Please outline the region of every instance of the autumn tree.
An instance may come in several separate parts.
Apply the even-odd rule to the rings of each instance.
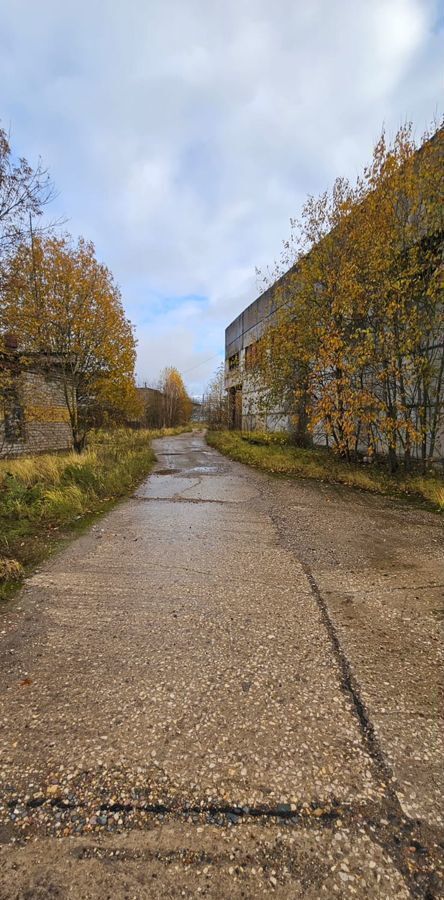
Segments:
[[[290,419],[296,444],[309,445],[311,436],[321,426],[339,453],[350,458],[355,448],[359,433],[359,421],[363,415],[367,398],[361,382],[362,360],[356,351],[359,341],[363,298],[358,295],[350,259],[350,248],[353,242],[353,230],[350,212],[356,202],[356,194],[345,179],[337,179],[330,194],[325,192],[318,198],[309,197],[304,206],[301,221],[293,224],[292,240],[286,246],[286,252],[297,256],[288,273],[276,283],[273,293],[276,312],[273,325],[264,336],[262,353],[258,360],[269,393],[273,394]]]
[[[205,392],[203,400],[203,404],[205,419],[208,425],[212,428],[228,428],[228,398],[225,386],[225,375],[223,363],[217,370],[210,382]]]
[[[50,202],[54,195],[54,190],[48,172],[39,161],[36,167],[32,168],[25,158],[20,158],[15,162],[9,138],[5,130],[0,127],[0,261],[15,248],[17,244],[28,233],[30,217],[37,218],[41,216],[46,205]]]
[[[355,252],[360,272],[365,278],[369,303],[367,324],[369,340],[374,350],[368,379],[379,415],[371,431],[372,443],[387,446],[392,469],[396,468],[400,454],[408,467],[413,454],[420,455],[424,465],[433,456],[443,411],[444,323],[443,288],[444,234],[444,132],[441,127],[433,134],[427,133],[419,149],[414,139],[411,125],[404,125],[398,132],[393,143],[389,145],[384,134],[376,145],[372,162],[364,174],[367,197],[359,210]]]
[[[162,427],[173,427],[179,425],[186,424],[190,419],[192,408],[192,402],[187,392],[180,372],[174,367],[166,367],[161,374],[158,387],[162,395],[161,405],[162,415]]]
[[[6,325],[9,331],[19,336],[21,351],[28,354],[38,353],[55,362],[60,368],[75,450],[81,450],[98,406],[130,413],[137,399],[134,382],[135,342],[132,326],[125,315],[119,290],[108,268],[97,261],[93,244],[80,238],[76,244],[69,235],[60,237],[36,238],[20,244],[9,265],[4,287]]]
[[[282,263],[289,273],[275,283],[273,290],[277,313],[265,336],[260,373],[267,391],[281,396],[297,431],[315,434],[319,431],[338,452],[350,460],[363,448],[369,453],[387,452],[392,470],[396,469],[401,454],[407,466],[413,454],[420,452],[424,462],[432,457],[443,409],[443,227],[444,203],[443,129],[427,136],[420,150],[413,139],[411,125],[402,127],[390,145],[383,134],[375,147],[372,162],[354,184],[338,178],[331,191],[308,199],[285,247]]]
[[[40,161],[33,169],[25,158],[14,158],[9,138],[5,130],[0,127],[0,396],[3,404],[14,389],[13,369],[10,360],[11,354],[4,345],[7,338],[6,307],[3,295],[3,283],[7,261],[20,241],[29,232],[29,224],[32,219],[39,219],[47,205],[54,196],[53,186],[48,173]]]

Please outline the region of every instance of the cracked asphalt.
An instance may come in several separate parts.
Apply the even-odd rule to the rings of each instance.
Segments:
[[[334,486],[267,476],[225,459],[205,444],[204,435],[196,433],[154,441],[157,468],[135,494],[28,579],[19,597],[0,617],[0,900],[47,898],[277,897],[444,898],[442,862],[444,846],[442,740],[443,535],[440,517],[408,506]]]

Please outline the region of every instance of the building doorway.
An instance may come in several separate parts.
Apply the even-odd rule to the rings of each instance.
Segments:
[[[242,386],[231,387],[229,394],[229,415],[230,429],[237,430],[241,430],[242,426]]]

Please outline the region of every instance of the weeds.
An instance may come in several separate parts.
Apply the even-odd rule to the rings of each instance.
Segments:
[[[23,567],[21,565],[18,561],[14,559],[0,558],[0,583],[6,583],[10,581],[18,580],[22,578],[24,573]]]
[[[228,431],[216,431],[207,433],[207,443],[224,454],[236,460],[272,473],[313,479],[334,483],[340,483],[363,490],[391,496],[405,497],[425,501],[440,511],[444,511],[444,481],[438,475],[432,474],[428,476],[410,475],[391,476],[383,467],[372,466],[367,468],[361,465],[351,465],[338,458],[330,451],[323,449],[303,449],[294,447],[288,443],[288,437],[282,434],[274,435],[265,435],[261,433],[243,433]]]
[[[82,454],[46,455],[14,460],[0,460],[0,600],[9,596],[25,574],[71,533],[82,528],[119,498],[128,494],[150,471],[156,457],[149,443],[156,437],[173,435],[191,429],[183,428],[156,431],[119,429],[111,432],[99,431],[91,435],[88,448]]]

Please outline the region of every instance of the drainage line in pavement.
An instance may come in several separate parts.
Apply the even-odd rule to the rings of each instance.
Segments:
[[[350,827],[357,821],[364,827],[370,839],[377,842],[384,852],[388,852],[410,890],[412,896],[428,900],[434,900],[440,895],[434,874],[429,865],[433,857],[426,844],[440,843],[441,834],[429,835],[422,834],[421,822],[401,818],[397,813],[387,811],[385,806],[368,810],[334,802],[327,808],[322,808],[319,801],[312,801],[309,805],[305,804],[294,809],[288,804],[279,804],[275,807],[258,807],[210,804],[206,805],[168,805],[161,803],[97,803],[96,808],[100,814],[144,814],[162,817],[171,816],[176,818],[207,817],[208,824],[235,826],[254,819],[259,823],[272,820],[301,828],[330,828],[338,824]],[[58,798],[35,797],[22,804],[18,798],[8,801],[7,805],[10,809],[23,805],[30,810],[45,806],[56,810],[68,812],[85,810],[85,805],[74,800]],[[412,850],[415,854],[416,873],[412,872],[407,863],[412,861]],[[383,823],[381,812],[388,818]],[[415,836],[418,830],[421,842]]]
[[[360,695],[359,687],[353,674],[347,657],[342,647],[335,627],[330,616],[327,605],[320,591],[316,581],[308,566],[302,563],[303,570],[308,580],[320,611],[340,668],[342,679],[342,686],[352,700],[354,710],[359,722],[369,753],[378,766],[393,804],[401,816],[403,815],[401,806],[392,785],[393,773],[384,755],[377,737],[366,706]]]
[[[309,567],[303,562],[299,560],[310,586],[332,645],[335,657],[338,663],[342,678],[342,687],[351,700],[355,714],[359,722],[361,732],[369,754],[377,766],[385,788],[385,801],[388,817],[392,823],[391,833],[385,832],[381,845],[384,850],[388,850],[396,861],[398,868],[413,896],[423,898],[423,900],[434,900],[436,895],[431,886],[432,873],[427,869],[418,869],[418,879],[415,878],[406,863],[404,854],[411,841],[411,827],[414,823],[403,811],[393,785],[393,772],[385,757],[377,737],[366,706],[360,695],[360,691],[347,657],[341,645],[336,629],[330,616],[327,604]],[[377,837],[373,830],[372,836]],[[415,824],[420,825],[419,821]]]
[[[236,503],[238,506],[237,501],[211,499],[189,498],[180,496],[166,497],[145,497],[135,495],[131,499],[142,503],[149,502],[189,503],[194,504],[209,504],[232,505]]]
[[[102,812],[127,812],[144,812],[156,815],[178,814],[183,815],[220,815],[228,818],[233,817],[238,820],[244,817],[286,819],[305,821],[333,822],[340,818],[347,818],[351,813],[351,809],[343,806],[329,804],[329,809],[322,809],[314,800],[310,807],[305,806],[292,809],[289,804],[281,804],[276,807],[257,806],[258,807],[209,804],[204,806],[187,804],[183,806],[169,806],[159,803],[101,803],[96,806]],[[45,805],[62,810],[82,809],[85,805],[75,801],[56,798],[37,797],[30,800],[25,804],[26,808],[32,809],[41,807]],[[9,800],[7,805],[11,809],[21,805],[19,799]]]

